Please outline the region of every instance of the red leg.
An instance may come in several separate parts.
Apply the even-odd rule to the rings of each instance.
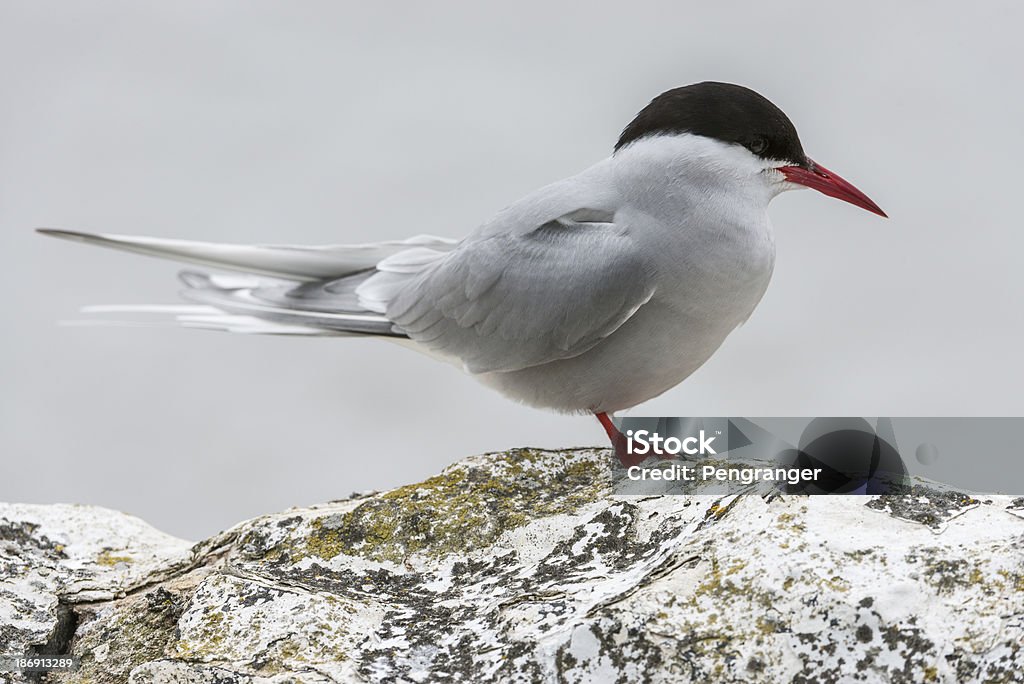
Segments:
[[[611,419],[606,412],[594,413],[604,429],[619,460],[626,468],[638,464],[644,460],[645,456],[630,454],[627,447],[627,438],[615,426]]]

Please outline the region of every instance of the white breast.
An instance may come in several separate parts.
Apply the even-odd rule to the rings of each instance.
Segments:
[[[619,151],[613,158],[613,176],[621,202],[614,221],[639,243],[654,264],[657,281],[656,294],[629,321],[598,346],[579,356],[513,372],[485,374],[480,379],[511,397],[532,405],[564,411],[615,411],[634,406],[673,387],[694,372],[717,350],[728,334],[748,318],[766,291],[774,267],[775,243],[767,212],[768,201],[780,190],[762,173],[765,164],[744,149],[697,136],[684,135],[643,139]]]

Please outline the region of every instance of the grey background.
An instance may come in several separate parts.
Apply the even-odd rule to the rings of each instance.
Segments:
[[[421,479],[464,455],[522,445],[603,444],[603,433],[592,418],[553,415],[512,404],[447,366],[381,342],[240,337],[202,331],[58,327],[86,303],[175,302],[175,264],[44,239],[29,232],[38,225],[222,241],[320,243],[377,240],[424,232],[459,237],[511,200],[603,158],[632,114],[663,89],[706,79],[740,82],[766,94],[794,119],[809,155],[858,184],[891,215],[889,222],[812,192],[787,193],[772,204],[779,254],[774,281],[760,308],[707,365],[678,388],[632,411],[633,415],[1008,415],[1024,413],[1022,308],[1024,231],[1019,214],[1023,107],[1020,2],[860,2],[854,7],[808,2],[570,4],[534,3],[32,2],[0,2],[0,290],[4,297],[0,334],[0,500],[90,502],[135,513],[168,532],[195,539],[259,513]]]

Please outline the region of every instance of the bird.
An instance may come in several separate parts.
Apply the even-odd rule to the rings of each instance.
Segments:
[[[181,325],[243,333],[374,337],[393,341],[453,364],[512,400],[557,412],[595,415],[623,465],[636,464],[612,416],[661,394],[688,378],[749,318],[768,288],[776,258],[774,231],[768,215],[769,202],[783,192],[807,187],[886,218],[886,214],[860,190],[806,155],[793,123],[782,110],[757,92],[741,85],[707,81],[664,91],[643,107],[621,132],[610,155],[577,174],[542,187],[502,209],[459,240],[426,235],[369,244],[311,246],[227,244],[39,228],[47,235],[182,261],[242,275],[189,270],[180,273],[188,306],[136,308],[171,313]]]

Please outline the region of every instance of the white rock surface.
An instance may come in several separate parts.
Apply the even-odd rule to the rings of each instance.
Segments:
[[[164,535],[129,516],[92,507],[0,505],[0,653],[71,651],[82,658],[82,669],[42,681],[105,682],[482,682],[1022,682],[1024,678],[1024,501],[1007,497],[974,498],[921,486],[900,497],[700,496],[614,497],[610,492],[607,452],[584,450],[558,452],[518,451],[469,458],[422,483],[387,492],[256,518],[196,546]]]

